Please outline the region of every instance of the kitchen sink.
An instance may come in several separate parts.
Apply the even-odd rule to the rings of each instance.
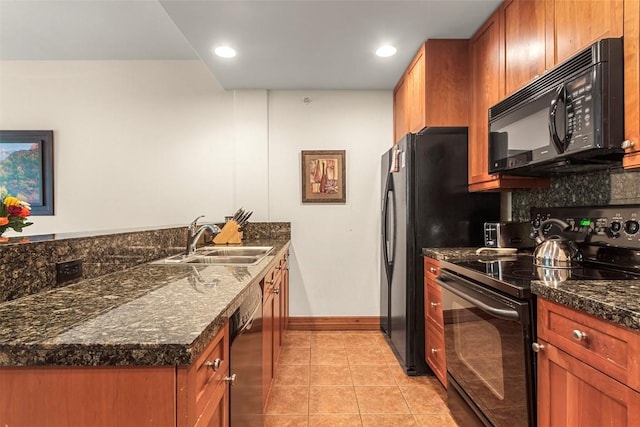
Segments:
[[[262,256],[268,254],[272,249],[272,247],[222,247],[218,248],[202,248],[199,252],[204,256],[222,257],[251,256]]]
[[[259,262],[272,251],[273,247],[269,246],[251,247],[205,247],[201,248],[191,255],[180,254],[174,255],[151,263],[153,264],[171,265],[182,264],[205,264],[228,265],[253,265]]]

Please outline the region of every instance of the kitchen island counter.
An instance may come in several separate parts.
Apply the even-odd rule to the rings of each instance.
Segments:
[[[289,248],[289,240],[263,239],[244,243],[245,245],[274,246],[272,252],[257,264],[249,266],[229,266],[205,264],[182,264],[178,265],[144,264],[125,270],[0,304],[0,366],[63,365],[67,366],[178,365],[189,365],[196,359],[249,293]]]

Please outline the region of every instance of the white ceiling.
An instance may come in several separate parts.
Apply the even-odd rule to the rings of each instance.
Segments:
[[[0,0],[0,60],[71,60],[202,59],[224,89],[389,89],[393,87],[421,43],[427,38],[469,38],[502,0],[342,0],[236,1],[152,0],[45,0]],[[210,49],[219,44],[230,44],[239,54],[233,59],[216,58]],[[392,43],[399,52],[391,58],[377,58],[374,50],[382,43]]]

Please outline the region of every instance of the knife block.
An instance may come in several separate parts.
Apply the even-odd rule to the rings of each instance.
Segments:
[[[219,233],[214,237],[213,242],[216,244],[239,244],[242,242],[243,234],[235,220],[229,220],[223,227],[220,233]]]

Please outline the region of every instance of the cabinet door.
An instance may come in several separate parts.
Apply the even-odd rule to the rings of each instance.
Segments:
[[[624,164],[625,168],[636,168],[640,167],[640,51],[640,1],[624,1],[624,43],[625,79],[625,139],[633,144],[632,146],[627,149],[627,154],[624,159]]]
[[[408,71],[407,75],[408,89],[408,108],[409,132],[419,132],[425,125],[425,62],[424,46],[419,51]]]
[[[523,86],[537,76],[542,74],[545,69],[545,0],[512,0],[505,2],[503,10],[505,42],[505,93],[508,95]]]
[[[547,426],[628,426],[637,424],[640,414],[640,394],[568,354],[545,342],[539,341],[544,346],[543,350],[537,353],[538,361],[538,425],[542,427]]]
[[[400,140],[408,131],[407,102],[407,80],[403,78],[394,91],[394,143]]]
[[[485,23],[470,42],[471,72],[471,126],[469,132],[469,145],[468,149],[469,165],[468,176],[469,184],[479,183],[495,179],[488,172],[488,108],[500,100],[503,95],[504,91],[501,47],[502,43],[500,26],[499,13],[494,13]]]
[[[504,98],[505,93],[504,44],[504,38],[502,18],[504,14],[502,6],[487,20],[470,41],[471,97],[470,110],[470,122],[468,148],[468,173],[469,191],[483,191],[506,190],[517,188],[545,187],[549,185],[549,179],[504,176],[500,174],[492,175],[488,174],[488,109]]]
[[[263,379],[263,407],[266,408],[274,372],[273,371],[273,298],[272,287],[265,284],[263,290],[264,294],[263,301],[263,327],[262,332],[263,352],[262,357]]]
[[[288,326],[289,312],[289,273],[286,261],[286,257],[284,264],[282,268],[282,278],[280,288],[280,328],[281,344]]]
[[[553,31],[547,31],[547,47],[550,52],[554,52],[552,65],[547,61],[548,67],[562,62],[599,39],[609,37],[621,37],[623,33],[623,0],[556,0],[549,6],[553,8],[549,19],[553,20]],[[626,0],[632,2],[638,0]]]
[[[282,278],[281,270],[277,272],[273,289],[273,309],[272,307],[273,314],[273,365],[274,363],[273,371],[275,372],[280,352],[282,336],[281,333],[281,319],[282,313],[281,306],[282,294],[281,290]]]

